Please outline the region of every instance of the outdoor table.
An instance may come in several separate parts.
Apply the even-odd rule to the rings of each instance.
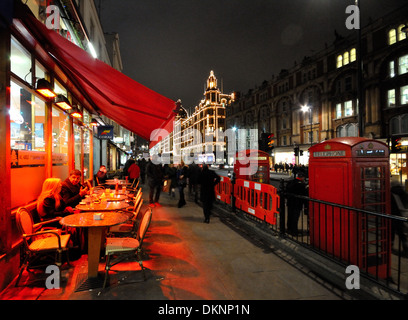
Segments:
[[[81,203],[74,208],[76,209],[84,212],[97,211],[114,211],[121,210],[125,209],[130,206],[128,202],[122,201],[106,201],[103,200],[97,203],[92,202],[89,204],[81,204]]]
[[[112,211],[108,212],[104,211],[105,212],[88,212],[73,214],[65,217],[60,220],[60,224],[65,226],[79,228],[88,228],[88,279],[93,278],[97,278],[100,258],[100,253],[102,242],[104,238],[104,232],[106,228],[126,222],[129,218],[128,214]],[[102,214],[102,219],[97,220],[93,217],[97,214]]]
[[[132,182],[125,180],[121,180],[109,179],[105,181],[105,185],[111,186],[115,186],[117,184],[120,186],[129,186],[133,183]]]

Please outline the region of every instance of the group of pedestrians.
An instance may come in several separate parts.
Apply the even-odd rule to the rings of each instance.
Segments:
[[[159,202],[160,196],[163,191],[164,183],[166,183],[166,191],[171,198],[176,198],[176,190],[178,190],[178,200],[177,207],[182,209],[187,203],[185,197],[185,190],[188,186],[189,194],[196,204],[200,198],[203,206],[204,222],[209,223],[213,203],[215,200],[215,195],[214,186],[220,181],[220,177],[213,171],[208,169],[208,165],[203,164],[201,168],[198,164],[193,163],[188,166],[182,161],[178,165],[170,164],[163,165],[154,163],[148,159],[146,166],[146,180],[149,191],[149,206],[154,207],[161,207]]]

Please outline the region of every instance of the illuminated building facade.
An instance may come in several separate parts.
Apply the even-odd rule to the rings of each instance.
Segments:
[[[407,181],[408,133],[408,58],[407,18],[408,4],[371,23],[361,29],[361,57],[363,68],[362,72],[363,80],[361,85],[363,114],[359,116],[358,50],[357,31],[344,38],[337,34],[332,44],[326,44],[324,49],[311,56],[304,57],[300,63],[295,63],[291,68],[283,69],[271,79],[241,95],[227,110],[227,128],[248,129],[258,129],[258,140],[263,132],[274,134],[274,147],[271,153],[274,163],[308,164],[309,157],[308,150],[312,144],[333,138],[359,135],[389,143],[400,137],[398,148],[391,148],[390,163],[392,177],[402,182]],[[359,119],[362,115],[363,127],[359,134]],[[295,155],[294,148],[299,148],[299,154]]]
[[[165,163],[170,161],[176,163],[182,159],[184,160],[188,157],[190,161],[223,164],[225,161],[225,151],[226,143],[223,134],[226,128],[226,110],[234,100],[234,93],[230,94],[226,94],[222,93],[218,86],[218,82],[212,70],[207,81],[204,97],[195,108],[193,113],[189,115],[187,111],[182,107],[175,121],[173,131],[164,138],[152,148],[150,150],[150,154],[161,154]]]

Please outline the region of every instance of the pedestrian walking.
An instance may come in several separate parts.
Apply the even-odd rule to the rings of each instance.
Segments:
[[[152,207],[156,206],[160,206],[159,201],[160,195],[162,188],[163,180],[164,176],[161,164],[154,164],[149,158],[149,160],[146,166],[146,173],[147,183],[149,187],[149,206]]]
[[[209,170],[208,165],[204,163],[201,173],[199,177],[199,182],[201,186],[200,195],[203,208],[204,218],[204,223],[209,223],[211,214],[212,207],[215,200],[215,192],[214,187],[220,182],[220,178],[216,172],[212,170]]]
[[[397,216],[408,217],[408,194],[404,189],[402,185],[396,182],[392,182],[391,187],[391,214]],[[406,222],[400,221],[392,220],[391,229],[391,234],[392,248],[395,240],[395,235],[398,235],[399,241],[401,242],[403,251],[402,256],[408,257],[408,226]]]
[[[307,186],[305,182],[305,175],[303,172],[299,172],[296,178],[292,180],[287,184],[286,191],[288,195],[287,199],[288,209],[287,232],[292,235],[297,236],[298,232],[298,221],[302,210],[304,206],[307,207],[307,200],[297,197],[298,196],[308,196],[308,191]]]
[[[178,208],[179,208],[183,207],[186,203],[184,194],[184,190],[187,185],[187,179],[188,169],[185,165],[183,161],[181,161],[177,168],[177,180],[179,193],[179,197]]]

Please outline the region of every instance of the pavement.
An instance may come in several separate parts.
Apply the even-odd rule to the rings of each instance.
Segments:
[[[101,300],[184,301],[250,301],[291,300],[347,300],[346,296],[297,264],[295,260],[287,256],[283,258],[267,245],[249,236],[230,220],[215,212],[209,224],[203,222],[202,208],[190,200],[186,191],[187,204],[181,208],[177,208],[177,199],[162,193],[160,199],[160,206],[153,208],[153,217],[144,244],[143,264],[146,268],[147,281],[144,281],[137,262],[130,261],[117,265],[111,273],[109,286],[102,292],[98,286],[78,290],[86,275],[87,265],[87,255],[83,255],[78,259],[71,262],[71,267],[66,266],[61,269],[61,289],[45,289],[45,282],[47,275],[24,272],[18,287],[14,287],[13,283],[0,294],[0,300]],[[143,187],[144,209],[147,202],[147,189]],[[103,274],[105,262],[101,261],[99,271]]]

